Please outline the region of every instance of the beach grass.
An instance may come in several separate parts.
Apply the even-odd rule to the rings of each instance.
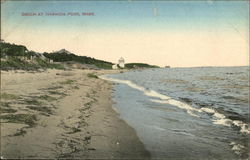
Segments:
[[[25,103],[31,105],[42,105],[43,103],[37,100],[33,99],[29,100],[24,100]]]
[[[98,76],[93,73],[89,73],[86,75],[90,78],[94,78],[98,79]]]
[[[73,134],[81,131],[82,130],[76,127],[72,127],[70,132],[67,133],[69,134]]]
[[[32,110],[38,111],[41,112],[46,115],[51,115],[52,113],[52,112],[51,108],[44,106],[25,106],[28,108]]]
[[[20,97],[18,96],[13,94],[5,93],[1,93],[1,99],[10,100],[18,99]]]
[[[74,86],[71,88],[76,89],[81,89],[77,86]]]
[[[57,99],[51,96],[47,95],[42,95],[38,97],[40,98],[39,99],[45,100],[49,102],[53,102],[51,101],[57,100]]]
[[[74,80],[69,80],[71,79],[64,81],[58,83],[63,85],[68,84],[72,84],[76,81]]]
[[[33,127],[37,124],[35,122],[37,121],[37,117],[35,115],[31,114],[10,114],[6,115],[1,115],[0,118],[1,119],[7,120],[8,123],[20,123],[30,125],[28,126]]]
[[[10,108],[10,106],[8,102],[2,102],[1,100],[0,105],[2,107]]]
[[[0,108],[1,109],[1,113],[13,113],[17,112],[17,110],[10,108]]]
[[[15,133],[11,136],[23,136],[28,132],[26,131],[22,128],[20,129]]]
[[[18,111],[16,110],[11,108],[11,107],[8,102],[0,102],[0,113],[14,113]]]
[[[46,90],[51,90],[60,89],[64,87],[62,86],[53,86],[45,89]]]
[[[54,91],[49,91],[49,94],[56,95],[61,95],[66,96],[68,94],[62,93],[64,92]]]

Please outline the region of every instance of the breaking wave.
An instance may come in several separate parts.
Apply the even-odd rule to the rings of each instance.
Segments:
[[[111,78],[109,78],[105,76],[100,76],[102,79],[114,82],[119,83],[125,84],[132,88],[136,89],[142,92],[147,96],[151,97],[156,99],[151,99],[149,100],[156,103],[165,104],[169,104],[177,107],[184,110],[190,115],[198,118],[202,116],[202,114],[206,113],[212,117],[212,121],[214,124],[226,126],[231,127],[238,127],[240,132],[244,134],[250,134],[249,126],[245,123],[239,120],[232,120],[228,118],[224,115],[216,111],[215,109],[206,107],[198,108],[194,108],[194,107],[190,105],[174,99],[170,97],[157,92],[153,90],[147,89],[132,82],[128,80],[123,80]]]

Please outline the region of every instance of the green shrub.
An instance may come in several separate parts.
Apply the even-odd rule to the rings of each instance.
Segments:
[[[17,69],[28,70],[36,70],[40,68],[46,69],[46,68],[63,69],[64,69],[63,65],[59,64],[56,64],[50,63],[39,58],[35,59],[34,62],[29,62],[20,60],[18,57],[13,56],[11,57],[10,57],[6,60],[5,61],[1,61],[1,70]]]
[[[88,73],[87,76],[91,78],[95,78],[98,79],[98,76],[92,73]]]

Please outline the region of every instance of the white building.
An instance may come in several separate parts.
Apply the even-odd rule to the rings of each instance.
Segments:
[[[124,58],[121,57],[118,61],[118,64],[114,64],[112,67],[112,69],[117,69],[126,67],[125,66],[125,62]]]
[[[119,67],[124,68],[125,66],[125,62],[124,58],[121,57],[118,62]]]

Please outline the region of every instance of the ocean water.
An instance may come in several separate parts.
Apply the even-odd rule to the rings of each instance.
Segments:
[[[137,70],[104,76],[101,78],[115,82],[113,94],[113,98],[116,103],[114,107],[123,119],[136,130],[137,134],[153,158],[176,159],[248,159],[250,154],[249,143],[250,134],[249,121],[249,67],[203,67],[199,68],[168,68],[141,70]]]

